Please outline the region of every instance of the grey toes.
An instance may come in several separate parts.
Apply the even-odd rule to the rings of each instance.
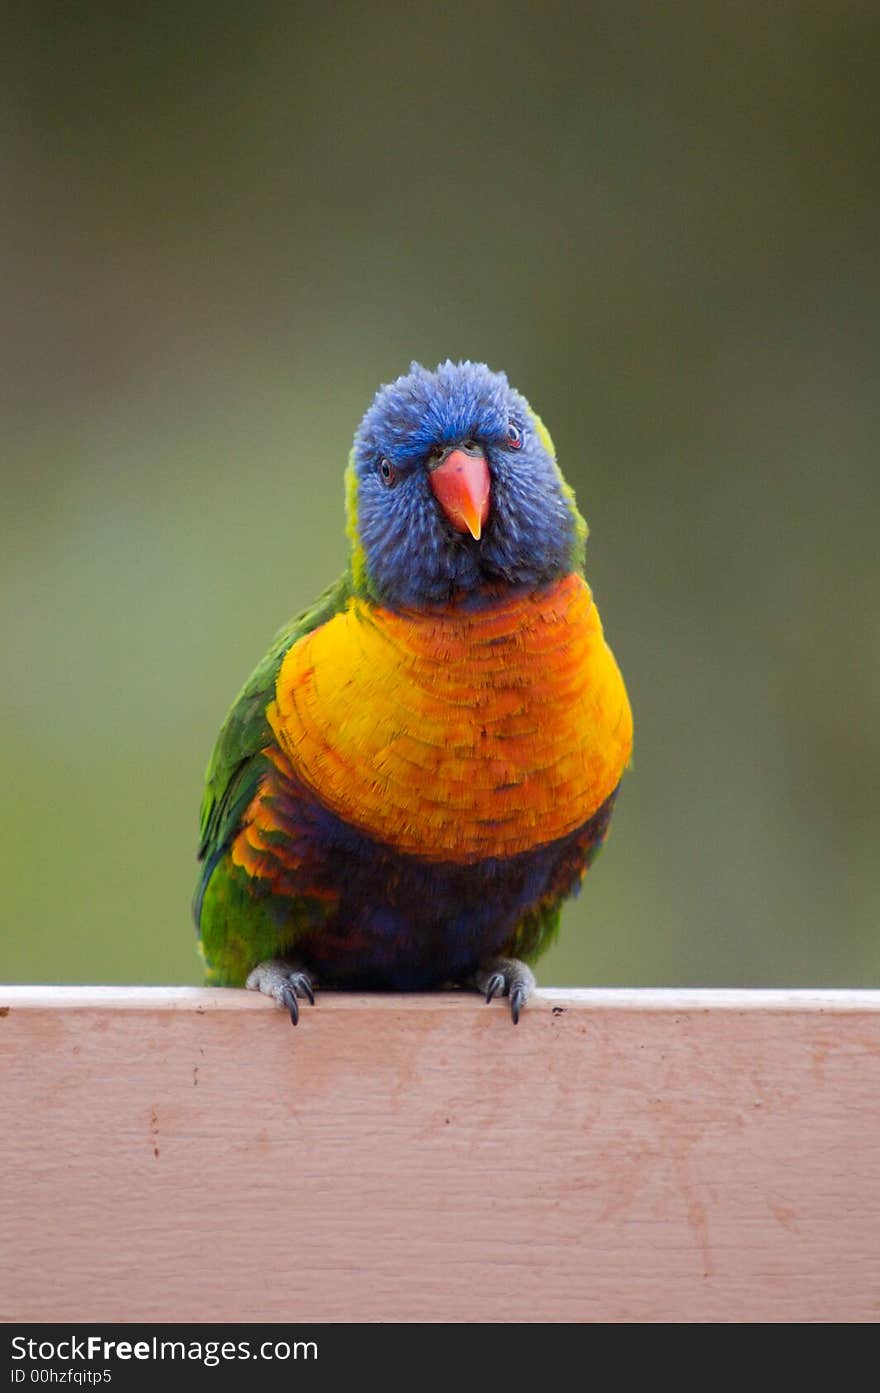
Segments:
[[[470,984],[484,994],[486,1003],[491,1002],[495,996],[504,995],[509,996],[510,1012],[514,1024],[518,1023],[520,1014],[536,985],[534,976],[526,964],[517,959],[498,958],[487,963],[474,974]]]
[[[246,983],[248,989],[259,991],[275,1000],[281,1006],[288,1011],[292,1025],[297,1025],[299,1018],[299,1008],[298,999],[307,999],[313,1006],[315,1002],[313,984],[308,973],[297,965],[283,959],[272,959],[257,965],[248,976]]]

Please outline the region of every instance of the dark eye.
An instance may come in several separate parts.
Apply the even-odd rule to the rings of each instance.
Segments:
[[[523,432],[513,421],[509,421],[507,431],[507,442],[510,448],[518,450],[522,448],[523,440]]]
[[[386,457],[382,457],[378,463],[378,469],[379,475],[383,483],[388,487],[393,487],[397,479],[396,471],[391,461]]]

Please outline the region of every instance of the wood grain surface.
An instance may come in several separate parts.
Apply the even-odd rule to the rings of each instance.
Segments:
[[[46,1321],[364,1321],[877,1320],[880,1315],[880,992],[544,991],[513,1027],[505,1005],[462,994],[378,996],[322,994],[294,1031],[283,1013],[256,995],[225,989],[0,987],[3,1143],[1,1319]]]

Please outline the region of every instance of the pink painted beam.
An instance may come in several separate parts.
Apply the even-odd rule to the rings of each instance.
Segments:
[[[4,1172],[0,1317],[6,1321],[265,1320],[504,1321],[877,1320],[880,1316],[880,992],[546,991],[512,1025],[505,1005],[462,994],[381,996],[322,994],[294,1031],[283,1013],[256,995],[219,989],[0,988]]]

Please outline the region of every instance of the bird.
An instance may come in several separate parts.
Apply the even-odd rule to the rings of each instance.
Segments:
[[[356,431],[344,478],[350,562],[341,578],[282,628],[234,701],[208,764],[200,818],[199,877],[193,905],[207,985],[247,987],[270,996],[298,1022],[301,1002],[315,1003],[315,988],[399,991],[469,988],[491,1000],[506,996],[514,1024],[536,986],[531,965],[555,939],[564,902],[577,891],[605,840],[622,775],[630,760],[634,725],[627,691],[584,574],[587,529],[543,421],[504,375],[481,362],[445,360],[432,371],[413,361],[408,372],[379,389]]]

